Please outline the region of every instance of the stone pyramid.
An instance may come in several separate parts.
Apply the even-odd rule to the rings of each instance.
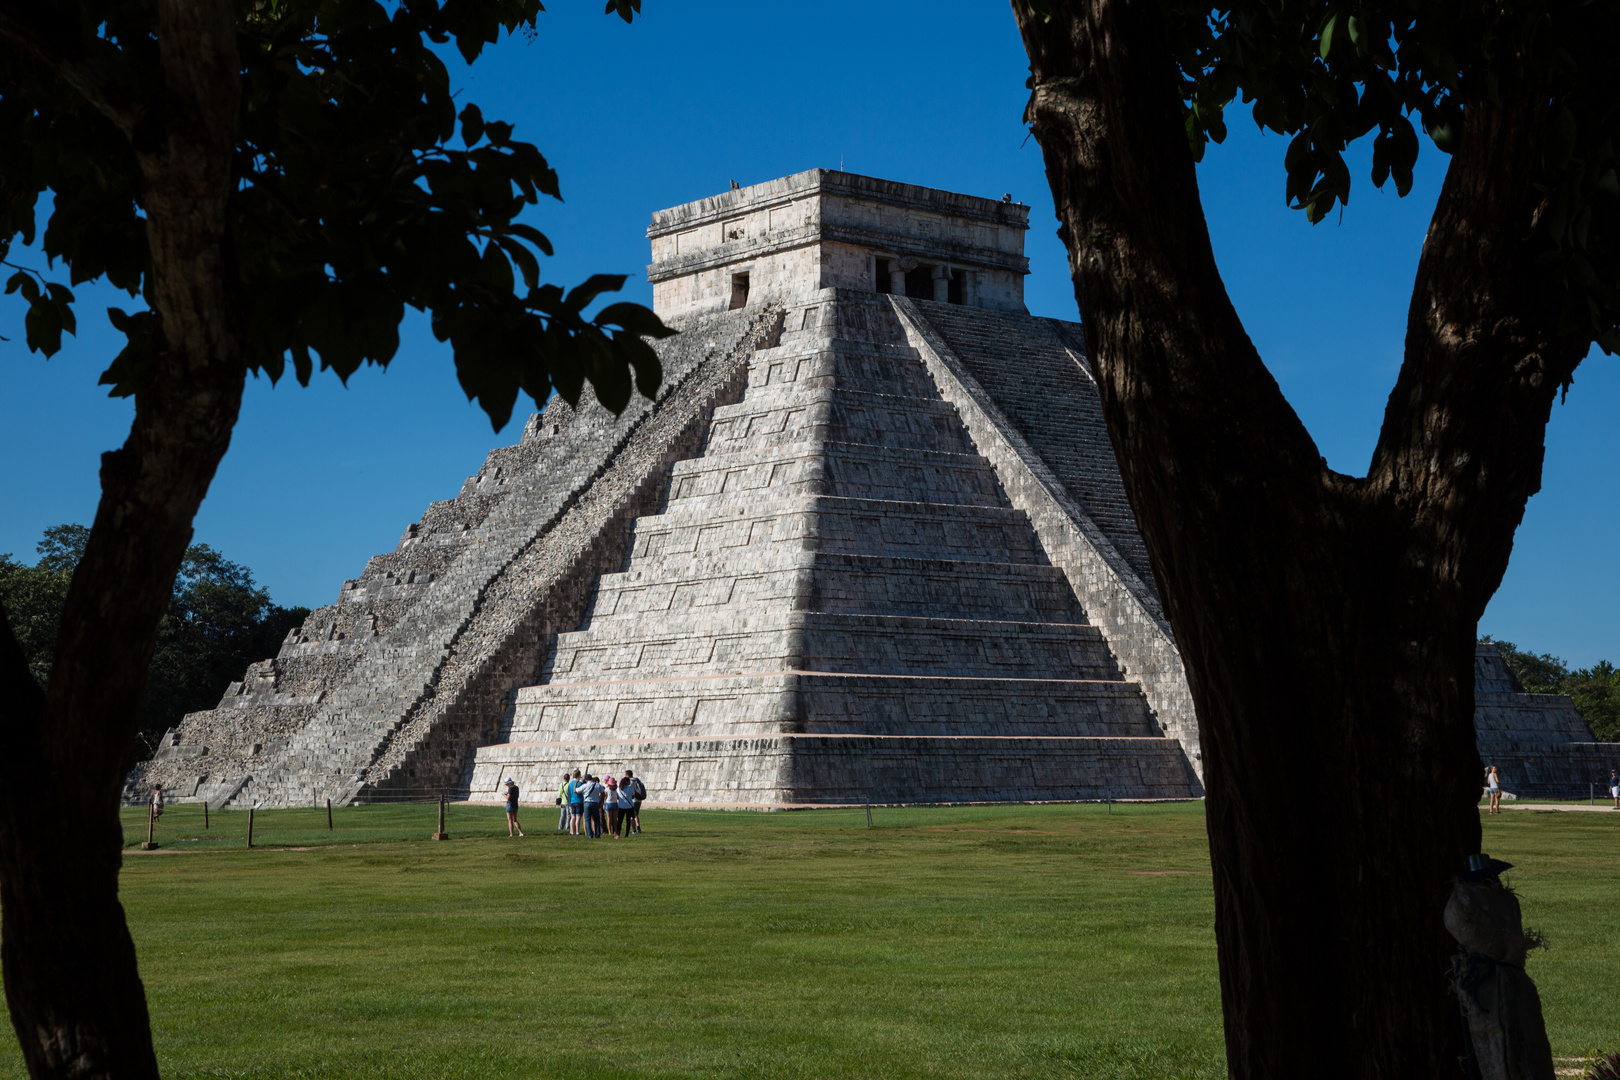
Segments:
[[[635,521],[623,568],[599,578],[580,627],[560,635],[536,685],[520,691],[501,743],[478,750],[469,791],[494,798],[507,775],[530,787],[550,787],[566,766],[602,771],[632,766],[652,784],[660,801],[784,805],[862,802],[1188,796],[1198,783],[1179,742],[1165,735],[1139,684],[1126,680],[1099,627],[1090,623],[1073,589],[936,386],[890,298],[826,288],[787,306],[781,344],[755,352],[742,401],[716,409],[703,452],[675,464],[664,505]],[[1033,335],[1039,324],[1025,317],[1015,329]]]
[[[1103,628],[1090,619],[1071,575],[1107,578],[1080,586],[1137,622],[1126,662],[1131,668],[1177,666],[1105,435],[1076,330],[1022,314],[1024,207],[819,171],[667,211],[655,217],[653,278],[659,312],[672,319],[720,306],[781,305],[784,329],[777,344],[754,353],[741,401],[716,408],[703,451],[675,464],[663,505],[634,523],[622,566],[598,580],[579,628],[560,635],[534,686],[521,689],[497,743],[479,749],[464,788],[474,797],[494,798],[508,775],[529,786],[553,787],[565,768],[639,769],[661,802],[752,805],[1188,796],[1199,792],[1195,728],[1182,684],[1156,702],[1126,673]],[[995,368],[1011,360],[1012,394],[1037,414],[1057,404],[1045,433],[1066,450],[1069,479],[1112,519],[1116,537],[1085,514],[962,362],[952,345]],[[1073,566],[1056,565],[1045,540],[1063,549]],[[1047,512],[1043,539],[1029,511]]]
[[[496,451],[456,498],[436,505],[398,543],[228,691],[217,709],[190,715],[129,778],[132,800],[161,780],[171,795],[261,806],[425,795],[489,798],[508,774],[543,790],[564,767],[636,767],[660,802],[778,806],[845,802],[1158,797],[1200,794],[1196,721],[1106,438],[1077,327],[1023,313],[1025,206],[816,169],[656,214],[651,229],[655,307],[682,334],[658,345],[669,381],[656,402],[635,402],[622,417],[554,401],[529,421],[519,445]]]
[[[1023,305],[1025,206],[836,172],[813,170],[657,212],[650,228],[655,309],[682,333],[657,344],[667,378],[655,401],[634,400],[622,415],[554,400],[528,421],[519,444],[495,450],[455,498],[438,503],[287,639],[277,656],[251,666],[214,709],[189,715],[129,777],[125,798],[142,802],[159,781],[170,798],[269,806],[441,796],[493,801],[508,775],[543,802],[563,770],[636,768],[656,803],[753,806],[1199,796],[1203,790],[1197,723],[1182,667],[1125,494],[1077,324],[1028,316]],[[1477,673],[1480,752],[1503,767],[1509,790],[1570,796],[1620,760],[1620,745],[1596,743],[1566,697],[1523,694],[1493,648],[1482,646]]]

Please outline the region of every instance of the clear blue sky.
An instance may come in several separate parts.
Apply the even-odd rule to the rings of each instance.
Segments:
[[[557,245],[544,272],[565,285],[598,271],[634,274],[626,295],[650,303],[645,228],[651,211],[811,167],[835,168],[1031,204],[1029,307],[1035,314],[1077,318],[1038,148],[1020,123],[1027,66],[1008,7],[994,3],[790,5],[654,0],[633,27],[601,14],[601,0],[555,0],[536,41],[505,40],[470,69],[451,59],[463,96],[539,145],[560,172],[566,203],[541,206],[529,216]],[[235,438],[197,523],[196,537],[250,567],[279,603],[328,604],[371,555],[389,550],[431,500],[451,498],[490,448],[516,440],[521,418],[497,436],[456,385],[448,353],[415,318],[390,369],[362,369],[346,388],[326,374],[308,388],[251,381]],[[1312,227],[1283,205],[1282,140],[1233,117],[1232,136],[1200,165],[1200,183],[1221,270],[1252,337],[1333,468],[1364,473],[1399,361],[1412,276],[1445,161],[1426,141],[1415,191],[1405,201],[1371,188],[1363,161],[1344,221]],[[1620,443],[1613,417],[1620,390],[1615,362],[1595,353],[1552,416],[1543,492],[1531,501],[1508,574],[1480,629],[1582,664],[1620,656],[1620,577],[1611,554],[1620,516],[1611,492]],[[49,363],[23,348],[17,298],[0,299],[4,393],[0,397],[0,549],[30,560],[41,529],[60,522],[90,522],[96,504],[98,455],[123,441],[133,409],[104,396],[95,381],[121,343],[99,312],[123,296],[89,288],[79,290],[81,332]]]

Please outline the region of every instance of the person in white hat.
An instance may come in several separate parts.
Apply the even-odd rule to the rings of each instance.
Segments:
[[[506,798],[505,809],[509,827],[509,837],[515,836],[520,837],[524,835],[518,823],[518,812],[519,790],[514,779],[509,777],[505,780]]]

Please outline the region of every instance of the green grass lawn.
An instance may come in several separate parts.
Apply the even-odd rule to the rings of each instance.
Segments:
[[[647,811],[643,837],[593,842],[554,835],[550,811],[526,810],[527,839],[508,841],[499,808],[451,807],[448,844],[431,842],[432,806],[341,808],[328,834],[323,810],[274,811],[256,815],[254,851],[245,850],[245,812],[215,813],[205,834],[199,807],[172,807],[158,827],[159,852],[127,856],[123,892],[147,984],[160,1060],[168,1077],[713,1077],[1159,1078],[1224,1076],[1207,851],[1200,804],[1116,805],[1111,816],[1100,806],[877,810],[870,831],[860,810],[777,814]],[[1557,1054],[1571,1056],[1619,1041],[1609,985],[1620,960],[1619,815],[1523,811],[1485,820],[1488,852],[1513,862],[1528,921],[1547,932],[1553,947],[1532,960]],[[0,1078],[23,1075],[9,1026],[0,1040]],[[144,814],[126,820],[129,843],[144,839]]]

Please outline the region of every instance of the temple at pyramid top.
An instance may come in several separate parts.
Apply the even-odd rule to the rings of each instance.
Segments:
[[[1025,312],[1022,281],[1029,268],[1023,251],[1029,208],[1006,197],[999,201],[831,170],[815,169],[655,212],[648,233],[653,251],[648,279],[654,284],[654,308],[664,319],[766,303],[792,303],[827,288],[892,294],[1000,311]]]

